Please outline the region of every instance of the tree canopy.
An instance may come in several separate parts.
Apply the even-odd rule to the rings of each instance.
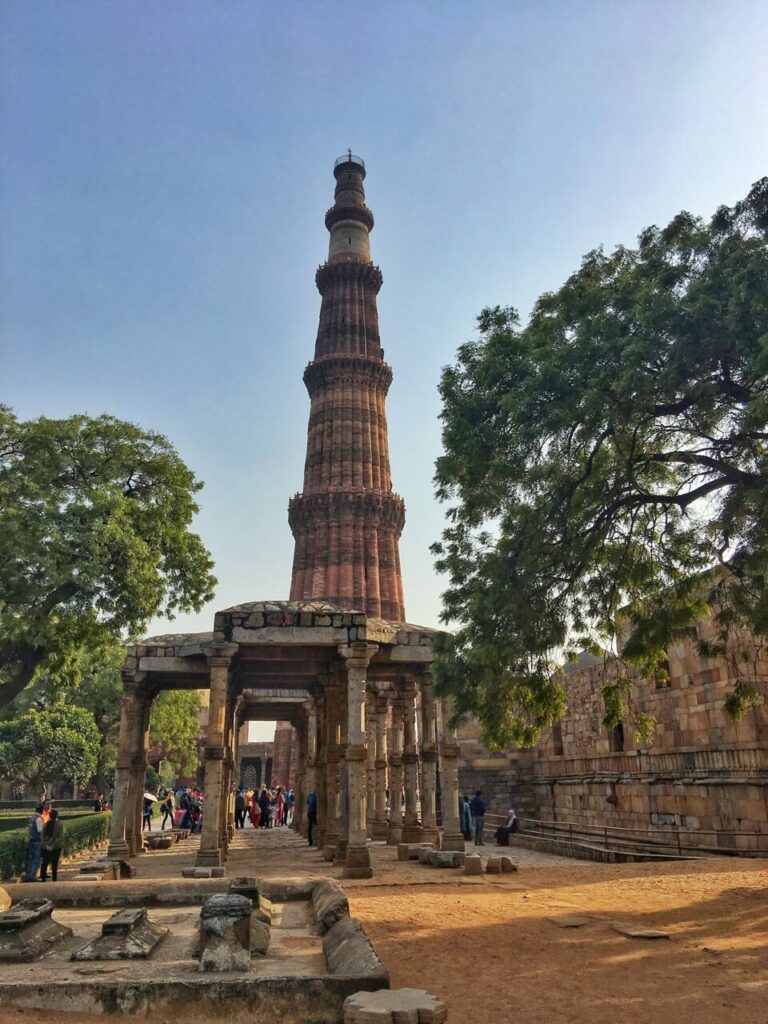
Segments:
[[[646,675],[662,671],[668,643],[694,634],[697,618],[712,613],[717,627],[716,639],[702,646],[703,653],[722,654],[734,629],[758,638],[768,635],[768,213],[768,179],[762,179],[735,207],[721,207],[708,223],[683,211],[664,228],[644,229],[635,247],[591,251],[561,289],[540,296],[525,327],[512,308],[485,309],[479,317],[480,339],[461,346],[456,362],[442,371],[441,386],[444,453],[436,465],[437,495],[450,503],[449,525],[435,549],[438,568],[449,575],[442,618],[457,629],[440,640],[436,670],[438,688],[454,697],[457,714],[476,714],[490,746],[529,745],[564,709],[564,693],[556,667],[576,648],[620,651],[623,662]],[[752,683],[740,681],[730,707],[735,713],[757,698]]]
[[[212,561],[199,536],[189,528],[198,506],[194,497],[202,487],[166,438],[109,416],[19,421],[8,408],[0,407],[0,706],[6,706],[42,670],[55,678],[71,672],[83,651],[94,653],[143,630],[152,616],[200,609],[213,595]]]
[[[0,723],[0,777],[12,783],[19,791],[23,791],[26,786],[55,780],[66,780],[73,783],[85,783],[96,769],[101,739],[92,713],[86,709],[69,704],[60,696],[47,708],[31,708],[16,718]]]
[[[154,700],[150,717],[150,742],[161,747],[164,755],[173,765],[175,774],[188,775],[194,772],[199,764],[198,739],[201,733],[198,715],[202,705],[198,691],[169,690],[161,692]]]

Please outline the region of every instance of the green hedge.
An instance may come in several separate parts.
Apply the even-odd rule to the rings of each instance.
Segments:
[[[69,856],[108,838],[111,816],[111,812],[103,812],[63,820],[65,833],[63,855]],[[27,827],[0,833],[0,880],[5,880],[23,874],[26,862],[27,834]]]
[[[32,809],[24,814],[17,814],[4,816],[0,814],[0,833],[20,829],[26,829],[30,818],[32,815]],[[84,816],[82,810],[60,810],[59,813],[60,820],[65,823]]]

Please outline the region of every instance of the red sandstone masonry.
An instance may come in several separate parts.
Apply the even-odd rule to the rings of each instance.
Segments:
[[[376,296],[383,282],[380,270],[357,253],[336,254],[316,272],[316,283],[322,297],[314,360],[307,367],[303,378],[311,399],[303,491],[289,502],[289,521],[295,541],[290,600],[322,599],[345,608],[357,608],[372,616],[404,622],[405,614],[399,556],[399,540],[406,515],[402,499],[392,491],[385,399],[393,376],[380,344]],[[365,205],[363,165],[348,161],[336,168],[335,205],[325,214],[328,230],[341,221],[354,221],[370,232],[374,217]]]

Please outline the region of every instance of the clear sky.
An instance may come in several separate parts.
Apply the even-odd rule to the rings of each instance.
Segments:
[[[287,499],[301,487],[309,401],[300,377],[312,354],[320,302],[313,274],[328,252],[323,216],[333,199],[332,161],[349,146],[367,162],[367,200],[376,217],[371,249],[385,276],[379,302],[382,342],[395,376],[388,403],[393,479],[408,508],[401,553],[409,621],[437,625],[441,588],[428,549],[443,524],[430,482],[440,442],[436,386],[441,368],[474,332],[475,317],[485,305],[516,305],[525,316],[538,294],[561,284],[588,249],[633,242],[643,226],[664,223],[682,207],[704,215],[743,196],[768,167],[768,4],[763,0],[574,0],[292,1],[2,0],[0,12],[0,398],[24,417],[107,412],[166,433],[205,484],[197,527],[215,558],[219,584],[215,602],[200,615],[151,624],[151,632],[211,629],[215,607],[288,596],[293,545],[287,521]]]

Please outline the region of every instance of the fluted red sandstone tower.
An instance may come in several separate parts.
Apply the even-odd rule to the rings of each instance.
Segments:
[[[322,300],[314,357],[303,377],[311,400],[303,491],[289,502],[289,520],[295,541],[291,600],[324,599],[345,608],[361,609],[371,616],[402,622],[405,617],[398,544],[404,523],[403,499],[392,492],[385,401],[393,373],[384,360],[379,336],[376,297],[382,282],[381,271],[371,263],[369,235],[375,220],[365,204],[363,160],[349,153],[335,161],[335,202],[324,217],[330,236],[328,261],[317,270],[316,281]]]

